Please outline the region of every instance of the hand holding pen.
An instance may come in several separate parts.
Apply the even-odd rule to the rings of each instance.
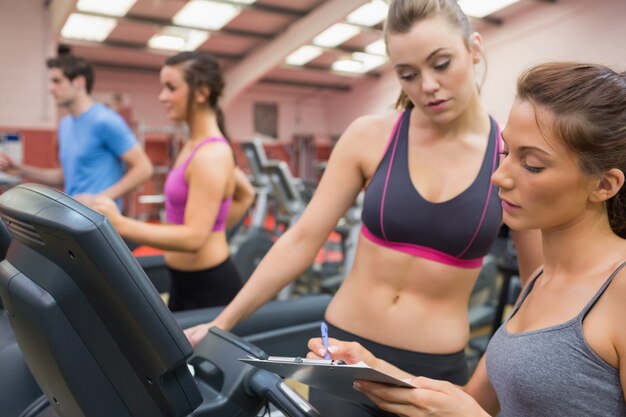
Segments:
[[[310,351],[306,357],[310,359],[331,359],[331,352],[335,361],[341,361],[347,364],[355,364],[362,361],[371,366],[378,362],[374,355],[364,348],[358,342],[344,341],[340,341],[329,336],[327,324],[323,322],[320,326],[321,337],[309,339],[308,346]]]
[[[328,335],[328,328],[326,323],[322,321],[320,327],[322,344],[323,344],[325,351],[324,359],[329,360],[331,359],[330,354]],[[345,361],[338,359],[340,360],[332,360],[331,363],[333,365],[345,365],[346,363]]]
[[[328,338],[328,329],[327,325],[323,320],[320,326],[321,333],[322,343],[325,349],[325,352],[324,359],[331,359],[330,356]]]

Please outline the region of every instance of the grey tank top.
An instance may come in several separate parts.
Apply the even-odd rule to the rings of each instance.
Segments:
[[[515,315],[535,284],[541,273],[530,284],[509,318],[492,337],[486,353],[486,365],[489,379],[497,394],[503,417],[529,417],[626,416],[626,406],[618,370],[599,357],[587,343],[583,335],[582,324],[585,317],[618,273],[626,263],[622,263],[610,276],[591,300],[576,317],[561,324],[541,329],[520,333],[507,333],[506,326],[511,317]]]

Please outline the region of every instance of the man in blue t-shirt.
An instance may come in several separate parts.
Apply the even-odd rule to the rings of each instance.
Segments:
[[[71,55],[67,51],[56,58],[52,58],[47,61],[49,72],[49,90],[59,107],[66,108],[69,114],[61,120],[58,131],[60,168],[44,168],[15,163],[7,154],[0,153],[0,170],[17,169],[20,175],[49,185],[63,185],[66,193],[88,204],[98,195],[103,195],[119,201],[120,197],[132,190],[151,176],[153,169],[150,161],[122,117],[102,104],[94,102],[90,95],[94,80],[93,69],[85,59]]]

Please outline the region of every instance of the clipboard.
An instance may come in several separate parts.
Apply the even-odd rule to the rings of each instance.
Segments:
[[[366,396],[353,388],[353,383],[357,380],[373,381],[400,387],[415,388],[410,384],[370,367],[362,361],[356,364],[346,364],[342,361],[309,359],[288,357],[270,357],[264,360],[251,357],[239,360],[254,366],[277,374],[283,377],[293,379],[307,385],[354,402],[372,404]]]

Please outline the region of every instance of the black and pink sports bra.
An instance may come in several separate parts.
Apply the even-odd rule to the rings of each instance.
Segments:
[[[482,264],[482,258],[487,254],[499,231],[502,220],[502,209],[497,188],[491,182],[491,175],[498,166],[501,140],[499,127],[492,118],[488,144],[479,173],[470,186],[460,194],[445,202],[433,203],[424,199],[416,189],[410,177],[408,165],[408,129],[411,109],[402,114],[395,126],[385,153],[375,173],[365,191],[362,215],[362,232],[365,237],[379,245],[415,256],[462,268],[479,268]]]

